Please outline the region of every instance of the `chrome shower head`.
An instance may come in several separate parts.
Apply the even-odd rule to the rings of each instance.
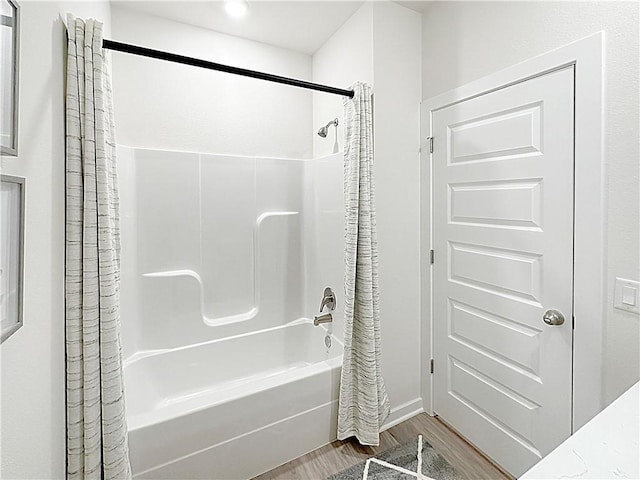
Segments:
[[[336,128],[338,124],[338,120],[336,117],[335,119],[327,123],[327,125],[319,129],[317,133],[320,137],[325,138],[327,138],[326,137],[328,133],[328,128],[332,125],[336,126]]]

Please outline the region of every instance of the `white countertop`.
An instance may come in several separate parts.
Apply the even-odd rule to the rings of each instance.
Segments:
[[[593,479],[640,479],[640,416],[639,412],[640,396],[640,381],[622,395],[522,476],[520,480],[576,478]]]

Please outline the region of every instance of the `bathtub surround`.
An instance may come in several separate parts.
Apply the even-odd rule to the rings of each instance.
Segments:
[[[345,296],[344,351],[340,390],[338,420],[338,439],[344,439],[354,436],[364,445],[379,445],[379,429],[390,413],[390,405],[381,372],[380,358],[381,354],[377,237],[376,233],[373,138],[372,91],[368,85],[357,81],[353,87],[355,94],[354,99],[344,98],[345,119],[344,186],[345,212],[345,273],[344,286]]]
[[[122,249],[121,313],[125,388],[131,465],[135,478],[202,478],[247,479],[335,440],[339,384],[343,350],[342,239],[344,212],[342,202],[342,154],[314,160],[234,156],[207,153],[173,152],[117,146],[121,207]],[[324,287],[333,286],[338,298],[333,324],[314,326],[311,319],[317,314]],[[314,298],[311,308],[303,304],[306,296]],[[328,335],[332,342],[328,349],[325,340]]]
[[[128,454],[127,431],[124,402],[119,316],[120,260],[119,213],[111,84],[108,65],[102,49],[103,25],[94,19],[85,21],[69,14],[67,19],[68,33],[66,114],[66,258],[65,284],[66,308],[67,416],[67,479],[131,479]]]

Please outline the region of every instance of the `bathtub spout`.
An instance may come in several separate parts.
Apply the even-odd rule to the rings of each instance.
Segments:
[[[317,326],[321,324],[328,323],[332,322],[332,315],[331,313],[327,313],[322,315],[314,317],[314,326]]]

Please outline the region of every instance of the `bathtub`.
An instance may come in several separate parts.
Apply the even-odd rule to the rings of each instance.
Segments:
[[[131,464],[135,478],[174,479],[248,479],[332,441],[336,439],[337,403],[343,345],[333,337],[330,349],[325,346],[325,337],[330,333],[323,326],[315,327],[310,319],[299,319],[284,325],[189,346],[163,350],[138,352],[124,363],[124,372]]]

